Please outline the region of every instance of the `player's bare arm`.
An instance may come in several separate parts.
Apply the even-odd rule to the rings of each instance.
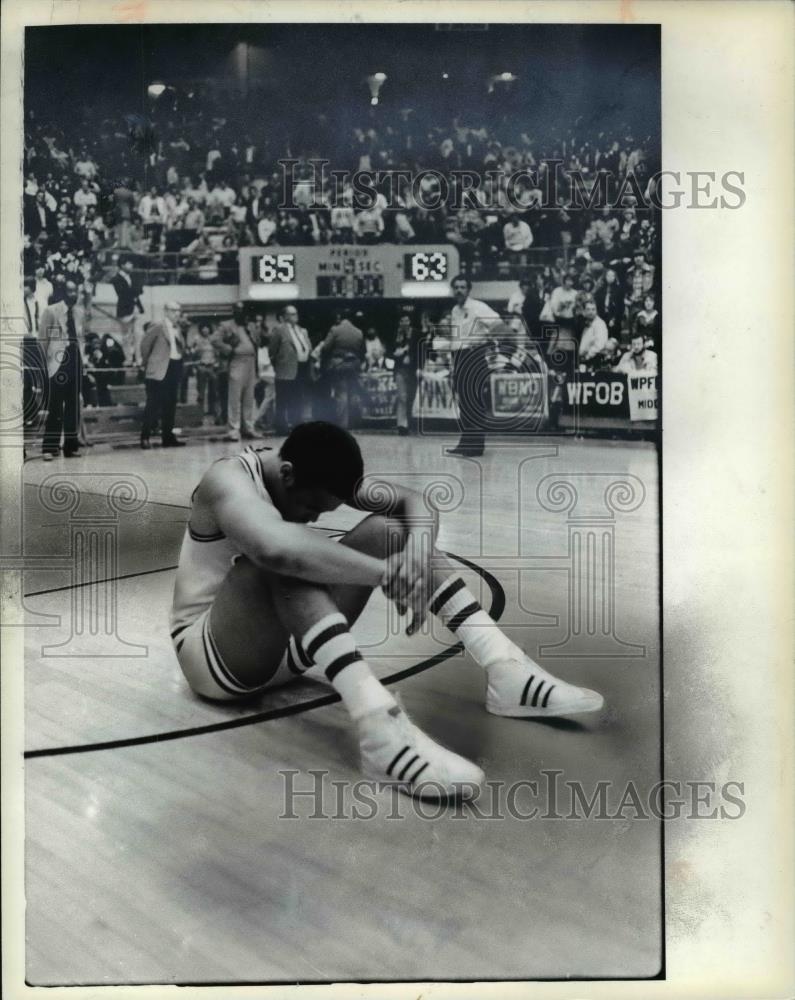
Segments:
[[[420,628],[427,614],[427,602],[432,590],[432,569],[438,554],[435,548],[439,525],[438,512],[429,509],[421,494],[406,487],[379,483],[377,478],[366,478],[357,491],[353,504],[357,509],[384,514],[398,523],[403,529],[400,549],[390,556],[387,562],[387,580],[383,591],[394,602],[401,616],[411,609],[412,619],[407,629],[408,634],[412,634]]]
[[[203,478],[195,496],[193,514],[198,530],[216,529],[221,531],[258,567],[276,574],[313,582],[331,584],[341,581],[375,587],[384,584],[386,565],[384,561],[339,545],[304,525],[273,519],[244,469],[230,460],[214,465]]]

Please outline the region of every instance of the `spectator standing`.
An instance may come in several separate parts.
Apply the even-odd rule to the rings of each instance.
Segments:
[[[47,375],[43,356],[38,338],[41,312],[36,296],[36,278],[29,277],[24,279],[24,292],[23,301],[25,328],[25,334],[23,338],[21,355],[23,367],[23,420],[26,425],[35,421],[44,398]]]
[[[186,212],[182,218],[182,233],[180,241],[180,245],[184,247],[192,243],[203,228],[205,223],[205,217],[203,212],[194,198],[188,197],[186,202],[187,206]]]
[[[140,364],[140,338],[136,330],[136,310],[142,314],[144,310],[141,300],[143,288],[134,271],[132,258],[126,258],[112,277],[110,282],[117,295],[116,317],[121,327],[122,340],[128,364]]]
[[[189,341],[189,351],[196,364],[197,401],[203,412],[215,416],[217,411],[217,362],[216,351],[212,341],[212,327],[206,323],[202,323],[191,337]]]
[[[257,362],[258,378],[254,394],[257,408],[254,425],[255,429],[261,432],[266,432],[274,427],[275,394],[275,375],[268,348],[263,346],[259,349]]]
[[[33,200],[25,200],[23,211],[24,230],[35,241],[43,233],[50,237],[56,232],[56,219],[55,212],[47,206],[43,189],[39,188]]]
[[[230,442],[261,437],[254,429],[254,389],[257,379],[257,352],[262,345],[255,320],[247,323],[244,303],[236,302],[231,319],[221,324],[213,338],[213,342],[219,354],[227,359],[229,364],[228,387],[228,432],[224,439]]]
[[[165,199],[160,195],[157,186],[152,186],[147,194],[142,197],[138,207],[138,211],[142,221],[144,234],[149,240],[149,252],[154,253],[159,252],[162,235],[167,216]]]
[[[43,459],[49,461],[60,453],[62,435],[64,457],[75,457],[80,455],[78,438],[83,371],[84,315],[82,308],[77,304],[78,288],[74,279],[65,280],[63,300],[47,307],[40,316],[39,339],[48,378],[44,401],[47,411],[42,447]]]
[[[608,268],[605,273],[603,282],[596,291],[594,296],[599,314],[606,324],[610,337],[620,338],[624,309],[624,296],[618,282],[618,276],[616,270],[612,268]]]
[[[532,341],[542,340],[542,325],[541,314],[546,304],[546,293],[543,275],[537,272],[533,281],[527,282],[521,313],[528,336]]]
[[[39,317],[49,303],[54,291],[54,287],[51,281],[45,276],[45,269],[43,265],[39,264],[35,270],[35,287],[34,296],[36,304],[38,308]],[[38,330],[38,321],[36,327]]]
[[[635,314],[642,308],[644,297],[653,290],[655,269],[647,262],[645,252],[640,248],[636,248],[633,255],[633,265],[627,269],[625,288],[626,292],[625,304],[630,322],[634,321]]]
[[[358,406],[358,378],[364,353],[364,336],[360,328],[354,325],[346,315],[341,314],[317,349],[329,397],[332,404],[336,423],[344,429],[349,429],[355,424]]]
[[[577,297],[577,292],[575,288],[575,273],[568,270],[562,277],[562,284],[555,288],[550,296],[549,305],[554,323],[557,327],[556,335],[550,340],[549,350],[550,354],[560,354],[561,359],[565,359],[566,355],[575,349],[576,342],[575,335],[575,308]],[[565,364],[565,360],[561,360],[561,364]]]
[[[185,350],[185,346],[179,324],[181,309],[179,303],[171,301],[164,308],[164,318],[162,322],[149,324],[140,345],[141,357],[145,370],[146,402],[141,437],[141,449],[151,448],[150,435],[159,419],[163,447],[179,447],[185,445],[173,433],[177,399],[182,373],[182,360]]]
[[[275,378],[275,427],[277,433],[286,435],[295,426],[307,418],[310,384],[310,358],[312,347],[308,332],[299,323],[298,311],[294,305],[286,305],[278,316],[279,321],[271,330],[268,337],[268,351]]]
[[[397,391],[396,406],[396,419],[398,435],[405,436],[410,433],[411,419],[417,388],[418,371],[421,366],[419,351],[420,337],[412,327],[410,316],[405,315],[400,317],[393,350],[394,370]]]
[[[122,250],[131,249],[132,226],[135,207],[135,196],[129,180],[125,179],[113,190],[113,195],[115,211],[116,241],[117,248]]]
[[[583,316],[585,323],[579,345],[579,360],[581,364],[589,365],[596,357],[604,352],[608,341],[608,330],[604,321],[598,316],[596,304],[593,299],[589,299],[584,305]]]

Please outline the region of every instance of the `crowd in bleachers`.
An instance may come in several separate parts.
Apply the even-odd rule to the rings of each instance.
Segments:
[[[619,121],[588,129],[581,122],[540,136],[532,135],[514,118],[486,124],[463,117],[444,122],[422,120],[409,108],[388,115],[384,110],[354,125],[319,114],[308,135],[261,115],[254,122],[208,92],[186,101],[153,105],[150,116],[116,116],[93,106],[56,125],[29,108],[25,132],[25,272],[32,275],[39,266],[57,283],[62,272],[77,273],[90,285],[107,248],[136,253],[149,282],[172,280],[176,270],[188,282],[236,282],[237,247],[253,245],[303,245],[362,242],[455,243],[465,271],[475,278],[513,277],[540,260],[537,248],[587,247],[592,259],[608,262],[639,245],[654,255],[658,242],[650,211],[630,194],[623,201],[635,208],[571,209],[571,171],[579,172],[587,191],[605,175],[607,196],[614,199],[629,174],[637,181],[633,191],[644,191],[657,167],[656,142]],[[406,178],[396,184],[391,202],[381,193],[370,209],[356,203],[351,183],[319,185],[313,163],[322,158],[335,170],[402,170],[417,178],[421,171],[436,171],[417,185]],[[458,206],[439,178],[461,170],[474,171],[483,182]],[[556,161],[555,204],[549,204],[549,164]],[[510,175],[525,170],[531,173],[508,190]],[[433,210],[425,207],[441,196],[442,204]],[[288,158],[294,162],[287,172],[279,162]]]
[[[143,284],[239,283],[238,249],[243,246],[292,246],[343,243],[452,243],[458,248],[462,272],[473,280],[513,279],[518,284],[507,302],[491,302],[538,342],[556,329],[548,360],[559,346],[585,371],[655,368],[660,346],[660,245],[658,216],[644,200],[658,166],[658,143],[625,123],[605,120],[589,129],[580,121],[540,136],[529,133],[516,119],[429,121],[408,110],[372,113],[356,124],[321,114],[298,130],[265,114],[254,120],[207,90],[190,100],[152,104],[149,115],[119,116],[98,101],[56,124],[35,108],[26,109],[23,192],[25,300],[29,336],[36,337],[37,318],[48,303],[62,302],[67,281],[79,286],[79,302],[90,320],[97,282],[109,282],[117,292],[116,327],[103,334],[86,334],[84,404],[111,406],[134,375],[118,369],[136,366]],[[218,425],[227,422],[225,363],[218,350],[212,321],[184,331],[188,347],[180,398],[195,400]],[[351,183],[319,181],[315,164],[322,158],[332,171],[405,171],[389,202],[382,191],[369,208],[357,203]],[[418,319],[428,379],[449,375],[449,359],[432,329],[445,320],[442,306]],[[365,325],[364,371],[394,366],[394,333]],[[576,174],[585,194],[604,181],[609,202],[633,180],[621,203],[572,208],[572,178]],[[463,205],[454,204],[455,187],[443,193],[444,179],[461,170],[473,171],[480,181]],[[260,366],[258,404],[263,420],[271,405],[267,359]],[[551,164],[557,162],[554,200],[548,201]],[[529,173],[509,190],[508,178],[519,170]],[[310,331],[314,343],[326,332]]]

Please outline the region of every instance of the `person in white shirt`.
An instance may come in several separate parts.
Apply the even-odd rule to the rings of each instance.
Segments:
[[[655,374],[658,370],[658,358],[655,352],[646,348],[644,336],[639,334],[632,337],[630,349],[624,353],[614,370],[626,374],[636,374],[642,372]]]
[[[74,169],[74,173],[80,177],[86,178],[93,181],[97,174],[97,166],[91,159],[85,150],[81,152],[80,157],[75,164]]]
[[[591,299],[585,303],[584,312],[585,326],[581,336],[579,348],[579,362],[584,363],[589,362],[604,352],[608,341],[608,331],[605,322],[598,316],[595,301]]]
[[[484,410],[483,390],[489,379],[487,355],[490,350],[490,330],[500,322],[499,314],[484,302],[470,297],[471,282],[465,275],[458,275],[451,283],[455,304],[450,312],[451,347],[454,352],[452,387],[458,406],[461,438],[455,447],[447,450],[448,454],[475,457],[483,454],[486,416]]]
[[[72,199],[77,210],[77,221],[79,222],[85,218],[86,211],[89,207],[93,208],[97,208],[97,197],[88,182],[88,178],[84,177],[80,183],[80,187],[75,192]]]
[[[521,316],[524,304],[530,285],[529,281],[526,277],[519,280],[517,290],[513,292],[509,298],[506,306],[506,310],[510,315]]]
[[[332,232],[332,243],[352,243],[355,220],[355,215],[354,210],[351,204],[342,204],[338,205],[334,205],[331,210],[330,221]]]
[[[207,199],[207,206],[211,216],[215,215],[219,215],[225,218],[236,201],[236,194],[234,190],[228,186],[225,180],[220,180],[213,188],[210,192]]]
[[[158,191],[157,186],[152,186],[149,192],[142,197],[138,207],[138,211],[142,221],[145,235],[150,239],[149,251],[155,253],[160,250],[160,242],[167,215],[165,201]]]
[[[355,234],[358,242],[365,243],[377,243],[384,231],[384,224],[382,214],[375,208],[370,209],[364,209],[355,216],[354,225]]]
[[[506,250],[512,253],[521,253],[529,249],[533,242],[532,232],[528,224],[516,216],[507,222],[503,228],[503,235]]]
[[[38,266],[35,272],[35,291],[34,295],[40,315],[49,303],[50,298],[54,292],[54,285],[45,277],[45,268],[42,266]]]

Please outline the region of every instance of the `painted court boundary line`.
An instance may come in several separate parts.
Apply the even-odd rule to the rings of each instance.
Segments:
[[[248,715],[241,718],[189,728],[107,741],[25,751],[23,755],[24,759],[31,759],[122,748],[159,743],[234,729],[304,713],[311,710],[340,702],[340,695],[333,693],[292,705]],[[505,593],[499,581],[484,569],[464,558],[450,553],[444,554],[479,574],[488,584],[492,594],[492,600],[489,615],[498,622],[505,610]],[[462,643],[456,643],[419,663],[383,678],[382,683],[389,685],[418,674],[464,651]],[[146,571],[139,574],[131,574],[124,578],[156,572],[163,572],[171,566],[162,570]]]

